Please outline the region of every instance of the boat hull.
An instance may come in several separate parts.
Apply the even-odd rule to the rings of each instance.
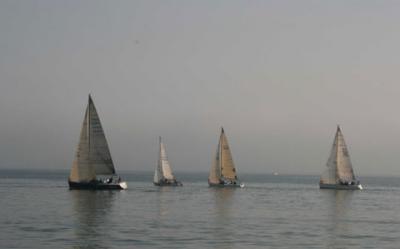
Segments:
[[[244,186],[244,184],[243,183],[237,184],[232,184],[220,183],[214,184],[216,183],[210,183],[209,181],[209,187],[213,187],[226,188],[243,188]]]
[[[175,182],[154,182],[154,185],[157,186],[169,186],[173,187],[178,186],[183,186],[183,184],[181,182],[177,181]]]
[[[127,188],[127,186],[126,182],[112,183],[108,183],[94,182],[90,182],[82,183],[68,181],[70,190],[123,190]]]
[[[328,189],[345,190],[362,190],[363,188],[361,184],[355,185],[351,185],[333,184],[321,184],[320,182],[320,189]]]

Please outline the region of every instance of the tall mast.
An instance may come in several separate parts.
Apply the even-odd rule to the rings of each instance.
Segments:
[[[339,178],[338,164],[339,160],[338,161],[339,157],[338,149],[339,143],[339,135],[340,127],[341,126],[337,125],[337,130],[335,136],[335,181],[337,182]]]
[[[91,96],[89,93],[88,102],[88,111],[87,120],[88,124],[87,128],[88,140],[88,146],[89,156],[90,154],[90,144],[91,140],[90,131],[90,125],[91,127],[90,118]]]
[[[162,178],[164,178],[164,174],[162,166],[162,159],[163,161],[162,155],[161,140],[161,136],[159,136],[159,164],[158,168],[159,166],[159,171],[161,172]]]
[[[220,161],[219,159],[220,167],[220,171],[221,177],[223,176],[222,171],[223,166],[222,163],[223,162],[222,157],[223,154],[222,151],[223,153],[222,148],[223,150],[222,140],[224,132],[224,130],[222,126],[221,128],[221,132],[219,146],[221,147],[219,148],[220,154]]]

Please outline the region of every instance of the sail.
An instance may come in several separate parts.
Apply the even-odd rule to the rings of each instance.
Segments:
[[[90,123],[89,127],[90,135],[90,160],[95,169],[96,175],[108,175],[115,174],[115,170],[114,166],[109,149],[103,129],[97,112],[94,103],[89,95],[89,117]]]
[[[80,139],[70,175],[69,180],[75,182],[88,182],[96,179],[96,175],[106,175],[115,174],[115,170],[105,136],[94,104],[90,96],[89,97],[89,102],[85,112],[85,115],[81,130]]]
[[[347,147],[345,142],[344,137],[339,127],[338,126],[337,133],[337,167],[336,171],[338,180],[345,182],[355,181],[355,178],[350,158]]]
[[[165,146],[161,141],[161,137],[160,140],[160,148],[159,163],[160,163],[163,175],[164,178],[170,180],[174,180],[175,178],[173,174],[167,157],[166,152]]]
[[[330,156],[327,163],[327,170],[322,174],[321,178],[321,182],[327,184],[335,184],[340,182],[338,181],[344,182],[348,182],[355,181],[355,178],[350,158],[347,147],[345,142],[344,137],[339,126],[338,126],[337,130],[332,147],[331,151]]]
[[[81,129],[80,138],[70,174],[69,180],[75,182],[89,182],[95,179],[96,175],[93,167],[90,162],[89,157],[89,131],[88,127],[89,119],[89,106],[87,106],[83,123]]]
[[[220,181],[221,176],[220,163],[220,142],[219,142],[216,153],[216,155],[212,163],[211,169],[209,175],[208,182],[214,184],[218,184]]]
[[[154,173],[153,182],[156,183],[160,182],[160,181],[162,178],[162,174],[160,165],[159,162],[156,168]]]
[[[220,180],[229,180],[233,181],[237,180],[236,172],[232,157],[227,138],[224,132],[224,128],[221,128],[221,133],[215,159],[213,161],[209,176],[209,182],[216,184],[220,182]]]
[[[157,165],[155,169],[153,180],[154,183],[159,183],[163,178],[162,164],[161,159],[161,145],[160,147],[159,156]],[[161,143],[161,136],[159,139],[159,143]]]
[[[164,179],[171,180],[175,180],[175,178],[172,172],[166,153],[165,145],[161,142],[161,136],[159,139],[159,144],[160,148],[159,153],[159,158],[157,166],[155,170],[153,181],[154,183],[158,183],[162,180]]]
[[[336,184],[336,180],[337,152],[337,143],[338,133],[336,133],[333,143],[329,158],[326,164],[327,168],[323,173],[321,177],[320,182],[326,184]]]
[[[231,180],[235,180],[237,179],[235,166],[234,165],[233,160],[229,146],[227,138],[224,132],[224,129],[222,128],[220,139],[220,144],[221,144],[220,148],[221,152],[221,176],[225,179]]]

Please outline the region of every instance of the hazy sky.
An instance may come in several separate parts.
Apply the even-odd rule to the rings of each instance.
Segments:
[[[400,14],[400,1],[281,1],[211,1],[170,0],[116,1],[0,0],[0,168],[37,168],[70,169],[78,141],[88,93],[92,95],[100,116],[117,170],[153,170],[157,161],[158,151],[157,136],[163,136],[172,167],[177,171],[208,171],[216,149],[221,125],[225,128],[239,174],[245,172],[320,174],[325,167],[337,124],[341,124],[356,173],[360,175],[400,175]]]

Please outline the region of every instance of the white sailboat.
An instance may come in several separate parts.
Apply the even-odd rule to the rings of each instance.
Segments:
[[[223,128],[221,126],[221,132],[216,154],[216,155],[213,161],[208,180],[209,186],[213,186],[222,187],[226,186],[231,187],[244,187],[244,184],[239,182],[231,153],[229,146],[228,141]]]
[[[162,142],[160,136],[159,139],[159,158],[158,163],[155,170],[153,181],[154,185],[161,186],[182,186],[182,183],[176,180],[175,176],[173,175],[171,167],[167,157],[165,146]]]
[[[105,189],[127,189],[127,183],[122,181],[116,174],[114,165],[100,120],[92,99],[90,94],[81,130],[79,143],[77,149],[76,154],[68,181],[70,189],[92,189],[96,190]]]
[[[327,168],[320,178],[320,185],[319,183],[321,189],[338,189],[351,190],[362,189],[362,186],[359,182],[355,177],[349,153],[345,142],[344,137],[339,126],[338,125],[331,151],[330,156],[327,163]]]

